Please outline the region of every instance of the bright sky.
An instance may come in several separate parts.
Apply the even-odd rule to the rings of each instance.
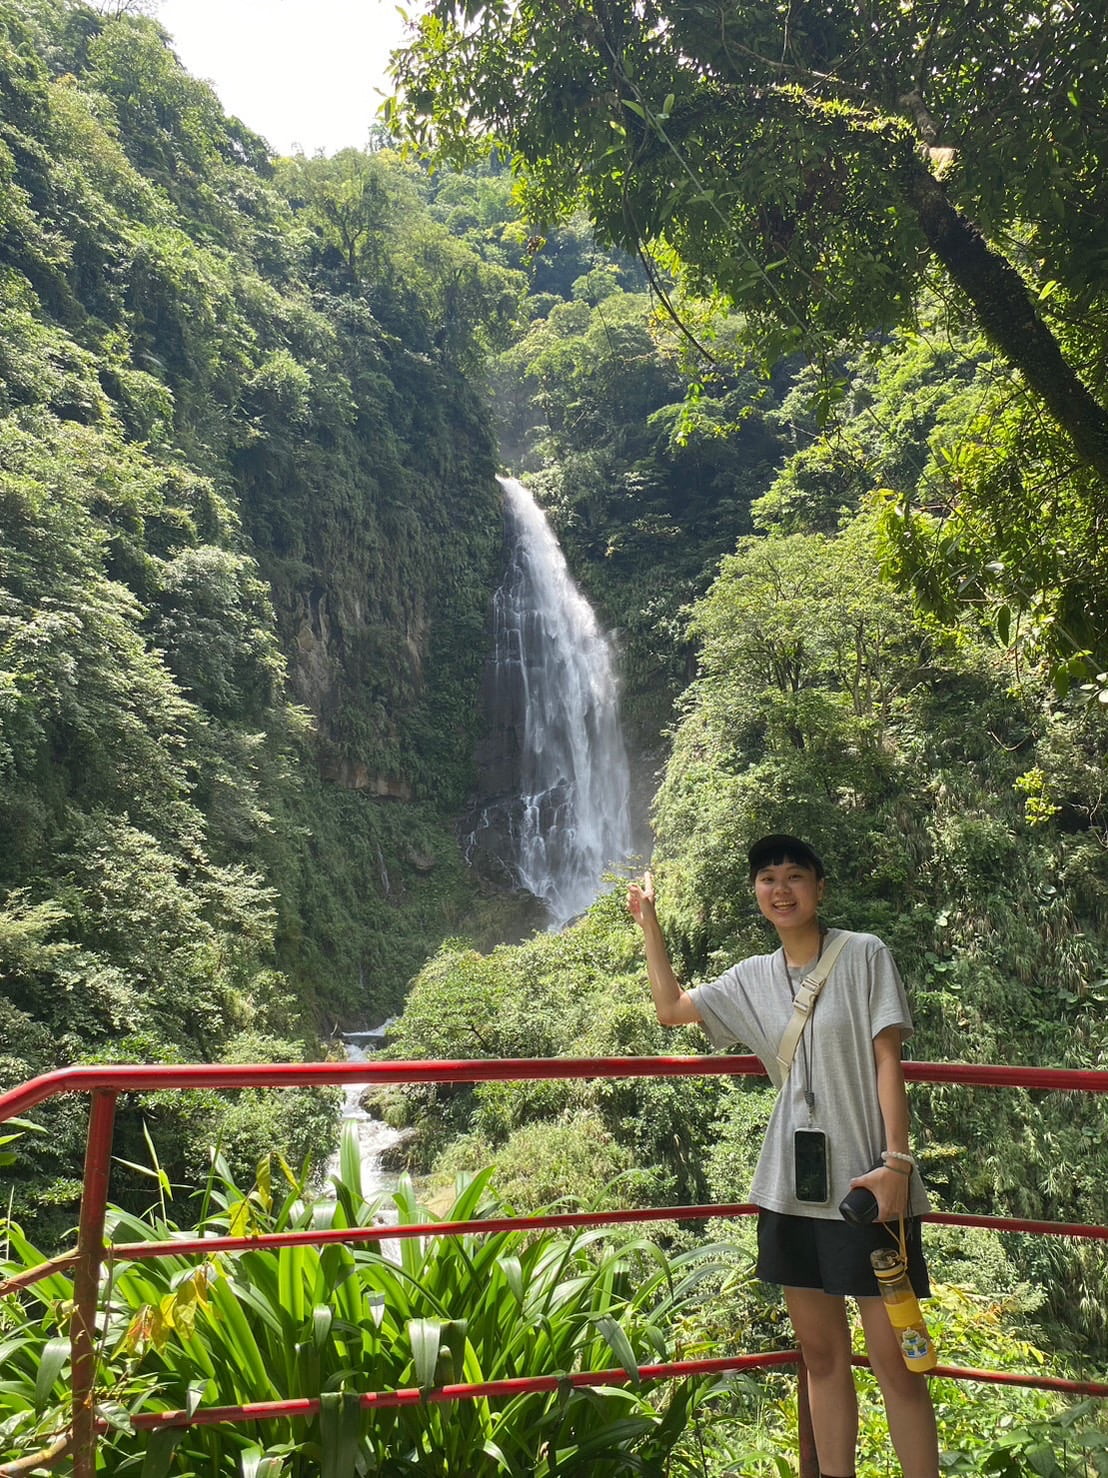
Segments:
[[[389,51],[402,40],[403,23],[393,0],[160,0],[153,13],[174,39],[174,48],[188,71],[212,84],[225,109],[265,138],[276,152],[333,153],[346,146],[363,147],[383,92],[389,89],[384,73]]]

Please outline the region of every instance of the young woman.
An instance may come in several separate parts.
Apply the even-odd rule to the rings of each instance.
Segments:
[[[891,1437],[905,1478],[939,1478],[935,1416],[926,1378],[908,1370],[883,1307],[869,1259],[871,1249],[892,1245],[885,1223],[907,1217],[909,1270],[917,1296],[929,1293],[917,1218],[929,1208],[908,1147],[908,1109],[900,1046],[913,1029],[904,990],[888,948],[873,934],[848,934],[823,986],[770,1119],[750,1193],[759,1208],[757,1276],[783,1286],[787,1309],[807,1367],[810,1408],[822,1478],[854,1478],[858,1417],[845,1298],[858,1302],[869,1360],[882,1390]],[[742,961],[714,981],[686,991],[676,978],[657,919],[651,874],[628,889],[628,909],[643,931],[649,979],[658,1019],[666,1026],[700,1024],[717,1047],[742,1042],[769,1064],[792,1016],[795,991],[841,931],[824,929],[817,912],[825,890],[824,865],[810,845],[793,836],[762,837],[749,851],[750,877],[759,909],[779,935],[780,949]],[[826,1188],[796,1183],[795,1131],[823,1131],[801,1136],[806,1146],[814,1144],[826,1163]],[[872,1226],[857,1227],[843,1220],[837,1206],[854,1186],[867,1186],[878,1202],[878,1217]]]

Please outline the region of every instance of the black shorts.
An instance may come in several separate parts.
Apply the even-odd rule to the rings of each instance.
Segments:
[[[790,1287],[820,1289],[829,1294],[859,1297],[879,1296],[879,1288],[868,1256],[873,1249],[898,1246],[895,1233],[882,1224],[856,1226],[843,1220],[788,1215],[760,1208],[758,1216],[758,1251],[756,1275],[764,1281]],[[909,1278],[918,1297],[930,1297],[930,1285],[923,1251],[920,1218],[910,1218],[905,1223]]]

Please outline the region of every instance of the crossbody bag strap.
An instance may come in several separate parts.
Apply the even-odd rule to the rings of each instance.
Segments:
[[[796,1050],[822,988],[851,933],[845,930],[839,932],[833,942],[825,948],[816,964],[802,982],[795,995],[793,1013],[779,1042],[776,1052],[775,1064],[769,1065],[770,1075],[778,1089],[783,1087],[788,1077]]]

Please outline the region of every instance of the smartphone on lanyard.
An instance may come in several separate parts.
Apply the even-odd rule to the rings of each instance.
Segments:
[[[830,1195],[829,1152],[826,1133],[820,1128],[796,1128],[794,1132],[794,1179],[796,1200],[811,1204],[827,1204]]]

